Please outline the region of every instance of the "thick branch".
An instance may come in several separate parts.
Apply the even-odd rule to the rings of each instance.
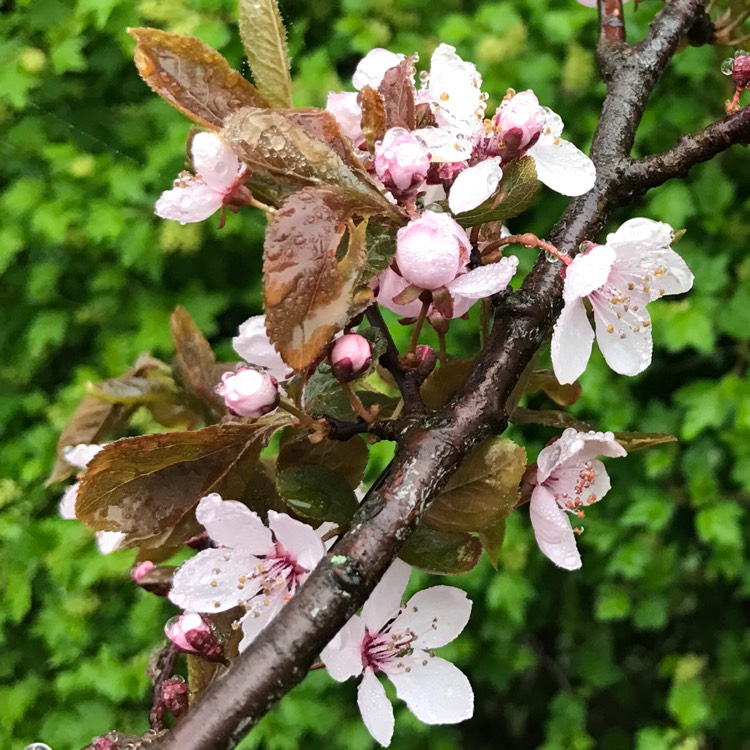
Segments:
[[[683,136],[673,148],[664,153],[648,157],[631,165],[629,172],[630,178],[635,189],[640,192],[656,187],[671,179],[684,176],[695,165],[709,160],[732,145],[740,143],[747,145],[750,141],[750,107],[746,107],[737,113],[727,116],[705,128],[696,134]]]
[[[438,413],[428,414],[396,436],[399,443],[395,459],[366,496],[351,530],[331,550],[298,593],[162,743],[163,750],[217,750],[238,739],[266,713],[280,697],[301,681],[322,649],[366,599],[416,525],[422,514],[464,457],[486,435],[503,431],[507,423],[505,404],[519,378],[544,339],[561,303],[560,264],[547,261],[542,255],[520,290],[499,295],[495,309],[495,326],[471,376],[454,400]],[[621,70],[610,69],[609,91],[592,151],[598,175],[594,190],[571,203],[549,238],[559,250],[573,254],[582,240],[595,238],[615,209],[627,203],[634,192],[628,182],[629,153],[648,97],[672,54],[703,6],[702,0],[672,0],[654,21],[648,37],[641,45],[616,53],[622,62]]]

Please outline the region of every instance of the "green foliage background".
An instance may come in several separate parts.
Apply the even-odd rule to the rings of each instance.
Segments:
[[[17,0],[0,15],[0,168],[5,188],[0,199],[0,265],[3,324],[0,328],[0,429],[3,438],[0,496],[0,747],[11,749],[42,738],[56,750],[76,749],[107,729],[144,732],[149,705],[146,660],[174,608],[133,586],[127,576],[133,552],[99,556],[87,528],[56,518],[60,487],[44,489],[57,434],[87,382],[119,374],[144,350],[169,358],[168,313],[182,302],[225,354],[237,324],[258,310],[262,222],[250,212],[230,217],[221,232],[214,221],[183,227],[153,217],[153,201],[183,166],[187,121],[146,89],[129,60],[133,45],[124,27],[146,25],[199,35],[239,66],[243,60],[230,0]],[[750,748],[750,663],[748,533],[750,437],[748,202],[750,175],[747,152],[737,148],[651,195],[618,219],[643,214],[689,230],[678,248],[696,273],[696,289],[687,298],[653,305],[656,351],[652,368],[636,379],[615,377],[595,354],[574,413],[606,429],[671,430],[682,442],[609,463],[614,490],[590,515],[581,542],[585,568],[574,575],[557,570],[537,551],[523,510],[512,516],[498,572],[485,564],[454,582],[468,590],[475,603],[470,629],[445,651],[470,675],[477,695],[476,717],[458,728],[426,728],[399,706],[395,748],[540,748],[544,750]],[[591,139],[603,90],[594,71],[595,13],[570,0],[481,2],[453,0],[347,0],[343,2],[287,0],[282,7],[289,24],[298,105],[323,104],[327,91],[343,89],[359,57],[376,45],[428,57],[438,41],[451,43],[483,70],[493,109],[508,87],[531,88],[567,122],[567,136],[584,148]],[[354,683],[340,686],[316,672],[266,719],[242,748],[367,748],[373,746],[356,712]],[[636,143],[640,154],[657,151],[721,115],[730,88],[717,69],[727,50],[684,50],[660,85]],[[565,203],[547,190],[534,209],[512,225],[545,234]],[[640,36],[659,2],[646,0],[636,13],[627,5],[630,34]],[[551,436],[548,430],[524,431],[531,456]],[[476,344],[467,331],[460,346]]]

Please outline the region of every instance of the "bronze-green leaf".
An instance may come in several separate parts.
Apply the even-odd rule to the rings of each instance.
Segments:
[[[220,129],[229,114],[243,107],[266,107],[267,103],[252,84],[247,81],[237,70],[232,69],[224,57],[200,40],[192,36],[172,34],[153,28],[132,28],[127,31],[136,40],[135,63],[142,78],[152,89],[169,103],[198,124],[216,130]]]
[[[361,129],[368,147],[371,152],[373,151],[375,142],[382,139],[386,131],[385,120],[385,108],[382,96],[373,88],[369,86],[364,86],[359,93],[358,98],[362,114],[361,117]]]
[[[291,82],[285,30],[276,0],[239,0],[239,30],[255,83],[259,91],[272,107],[280,108],[292,106]]]
[[[493,567],[497,568],[500,552],[504,541],[506,526],[506,518],[501,518],[479,533],[479,540]]]
[[[288,198],[267,229],[264,250],[264,290],[267,332],[287,365],[298,370],[307,367],[336,333],[355,315],[362,311],[372,299],[372,289],[359,279],[365,260],[364,235],[367,223],[362,222],[355,228],[350,218],[351,207],[344,192],[335,188],[303,189]],[[340,244],[347,230],[349,235],[348,250],[342,259],[337,257]]]
[[[280,472],[277,478],[277,485],[280,493],[285,502],[296,515],[317,521],[330,521],[340,525],[348,525],[358,505],[354,492],[343,475],[324,466],[298,464]]]
[[[540,389],[553,401],[560,406],[569,406],[576,402],[582,393],[582,389],[579,383],[561,384],[559,382],[551,370],[540,370],[532,373],[527,386],[527,392],[532,392]]]
[[[416,126],[414,86],[413,82],[415,57],[411,56],[404,59],[397,65],[386,71],[378,89],[384,103],[384,131],[397,127],[413,130]]]
[[[679,441],[675,435],[663,433],[620,432],[619,432],[614,432],[615,440],[626,449],[629,453],[658,445]]]
[[[434,529],[455,532],[482,531],[510,514],[516,506],[519,496],[519,486],[526,467],[526,454],[525,449],[506,438],[489,438],[476,447],[464,461],[432,504],[424,517],[424,523]]]
[[[421,391],[424,402],[431,409],[439,409],[447,403],[465,382],[474,367],[474,360],[453,360],[448,362],[432,372],[423,385]]]
[[[160,534],[171,529],[209,492],[218,492],[232,499],[240,496],[255,465],[261,450],[275,428],[264,423],[217,425],[190,432],[154,434],[119,440],[105,447],[89,464],[80,486],[76,506],[76,517],[98,530],[113,530],[144,537]]]
[[[529,156],[525,156],[520,159],[512,161],[510,165],[504,169],[503,177],[495,194],[482,204],[476,208],[460,214],[456,218],[457,222],[464,227],[470,227],[492,221],[504,221],[521,213],[532,205],[538,189],[538,182],[534,159]]]
[[[465,533],[457,533],[437,531],[426,527],[419,527],[407,541],[399,555],[402,560],[412,566],[434,574],[459,574],[469,572],[477,563],[481,555],[482,547],[478,538]]]

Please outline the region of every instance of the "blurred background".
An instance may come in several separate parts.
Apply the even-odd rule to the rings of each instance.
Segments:
[[[0,18],[0,292],[4,320],[0,330],[0,591],[0,747],[13,750],[42,739],[55,750],[76,749],[110,728],[138,735],[146,730],[150,696],[144,668],[174,607],[132,585],[127,575],[134,551],[99,556],[89,529],[56,516],[61,487],[44,488],[58,433],[89,381],[118,375],[143,351],[171,357],[168,315],[176,303],[184,304],[224,357],[240,322],[260,310],[262,220],[251,211],[229,216],[222,231],[215,219],[185,227],[153,217],[153,202],[184,166],[188,121],[147,89],[134,70],[128,26],[148,25],[202,37],[246,73],[230,0],[18,0],[3,3]],[[673,432],[681,442],[608,463],[614,490],[587,517],[582,539],[583,570],[573,574],[556,569],[536,548],[525,508],[511,517],[498,571],[483,562],[471,574],[449,581],[465,588],[475,602],[470,628],[442,654],[455,660],[473,681],[477,698],[475,718],[459,727],[426,728],[398,704],[394,747],[451,750],[468,747],[558,750],[685,750],[750,748],[750,663],[748,529],[750,478],[750,211],[749,153],[737,147],[684,180],[668,184],[616,218],[644,215],[688,230],[677,248],[697,275],[694,292],[653,306],[656,351],[651,369],[634,380],[613,375],[596,353],[583,378],[583,396],[571,411],[602,429]],[[324,105],[327,91],[344,89],[359,58],[376,45],[421,56],[424,66],[437,43],[447,41],[482,70],[491,112],[509,87],[531,88],[566,121],[566,137],[585,149],[590,143],[604,89],[593,68],[597,13],[570,0],[479,2],[455,0],[286,0],[281,6],[288,23],[297,105]],[[266,718],[241,748],[371,748],[355,705],[355,683],[339,685],[316,671]],[[689,48],[680,53],[659,86],[636,140],[639,155],[656,152],[720,116],[732,88],[718,68],[731,49]],[[565,203],[544,189],[535,207],[510,226],[546,235]],[[644,0],[637,11],[626,5],[630,38],[639,38],[660,1]],[[526,428],[512,432],[534,458],[552,431]],[[475,330],[463,323],[454,352],[476,346]]]

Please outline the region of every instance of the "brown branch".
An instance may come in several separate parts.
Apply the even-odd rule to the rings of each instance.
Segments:
[[[302,680],[324,646],[364,602],[437,493],[470,450],[486,435],[503,431],[507,424],[505,404],[518,380],[544,339],[561,305],[560,266],[541,257],[519,291],[497,295],[494,328],[471,376],[456,397],[439,412],[425,415],[403,432],[393,462],[369,491],[350,529],[318,566],[298,593],[160,745],[163,750],[219,750],[240,739],[283,695]],[[591,152],[597,168],[597,183],[590,193],[572,202],[549,238],[558,249],[573,254],[581,241],[595,237],[616,208],[626,205],[634,191],[628,176],[629,156],[637,128],[652,89],[696,17],[703,11],[703,0],[672,0],[654,20],[645,42],[627,50],[627,60],[620,50],[610,50],[602,57],[609,90]]]
[[[602,47],[614,44],[619,45],[624,44],[626,40],[626,30],[623,9],[623,0],[599,0],[598,5],[599,10],[600,34],[599,46]]]

